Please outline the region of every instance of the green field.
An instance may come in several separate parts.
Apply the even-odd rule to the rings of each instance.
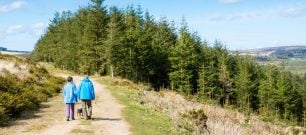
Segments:
[[[305,74],[306,72],[306,59],[298,59],[296,60],[286,60],[285,63],[286,70],[290,71],[295,74]]]

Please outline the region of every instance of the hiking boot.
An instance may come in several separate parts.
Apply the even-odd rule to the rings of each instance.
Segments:
[[[69,121],[69,118],[67,118],[66,121]]]

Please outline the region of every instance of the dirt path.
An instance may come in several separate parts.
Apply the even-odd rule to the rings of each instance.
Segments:
[[[121,110],[123,106],[119,104],[109,91],[105,90],[105,86],[92,79],[95,89],[96,99],[93,103],[93,113],[92,120],[84,120],[76,116],[76,120],[67,122],[65,119],[65,113],[63,99],[62,95],[55,97],[49,102],[42,104],[42,108],[37,112],[33,114],[26,114],[24,119],[18,120],[11,126],[4,128],[0,128],[0,134],[5,134],[9,135],[14,134],[20,134],[31,135],[35,134],[52,135],[80,134],[86,134],[109,135],[126,135],[130,134],[129,128],[129,124],[124,120],[121,114]],[[78,83],[82,78],[78,76],[74,76],[74,82]],[[82,107],[79,101],[75,107],[76,109]],[[60,76],[66,77],[66,75],[62,75]]]

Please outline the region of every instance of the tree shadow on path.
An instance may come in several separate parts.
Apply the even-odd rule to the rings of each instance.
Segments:
[[[103,118],[97,117],[99,118],[92,118],[93,121],[102,121],[100,120],[105,121],[120,121],[123,119],[121,118]]]

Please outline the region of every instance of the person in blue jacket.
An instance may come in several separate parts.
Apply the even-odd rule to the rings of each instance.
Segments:
[[[82,102],[82,109],[83,115],[85,119],[91,119],[92,111],[92,100],[95,100],[95,95],[93,83],[90,81],[87,73],[84,73],[85,76],[84,77],[80,83],[78,89],[78,100],[79,98]]]
[[[73,82],[73,79],[70,75],[67,79],[67,83],[64,87],[63,93],[64,97],[64,101],[66,105],[66,117],[67,119],[65,120],[69,121],[69,118],[72,118],[70,119],[75,120],[74,115],[74,106],[77,101],[77,91],[76,86]]]

